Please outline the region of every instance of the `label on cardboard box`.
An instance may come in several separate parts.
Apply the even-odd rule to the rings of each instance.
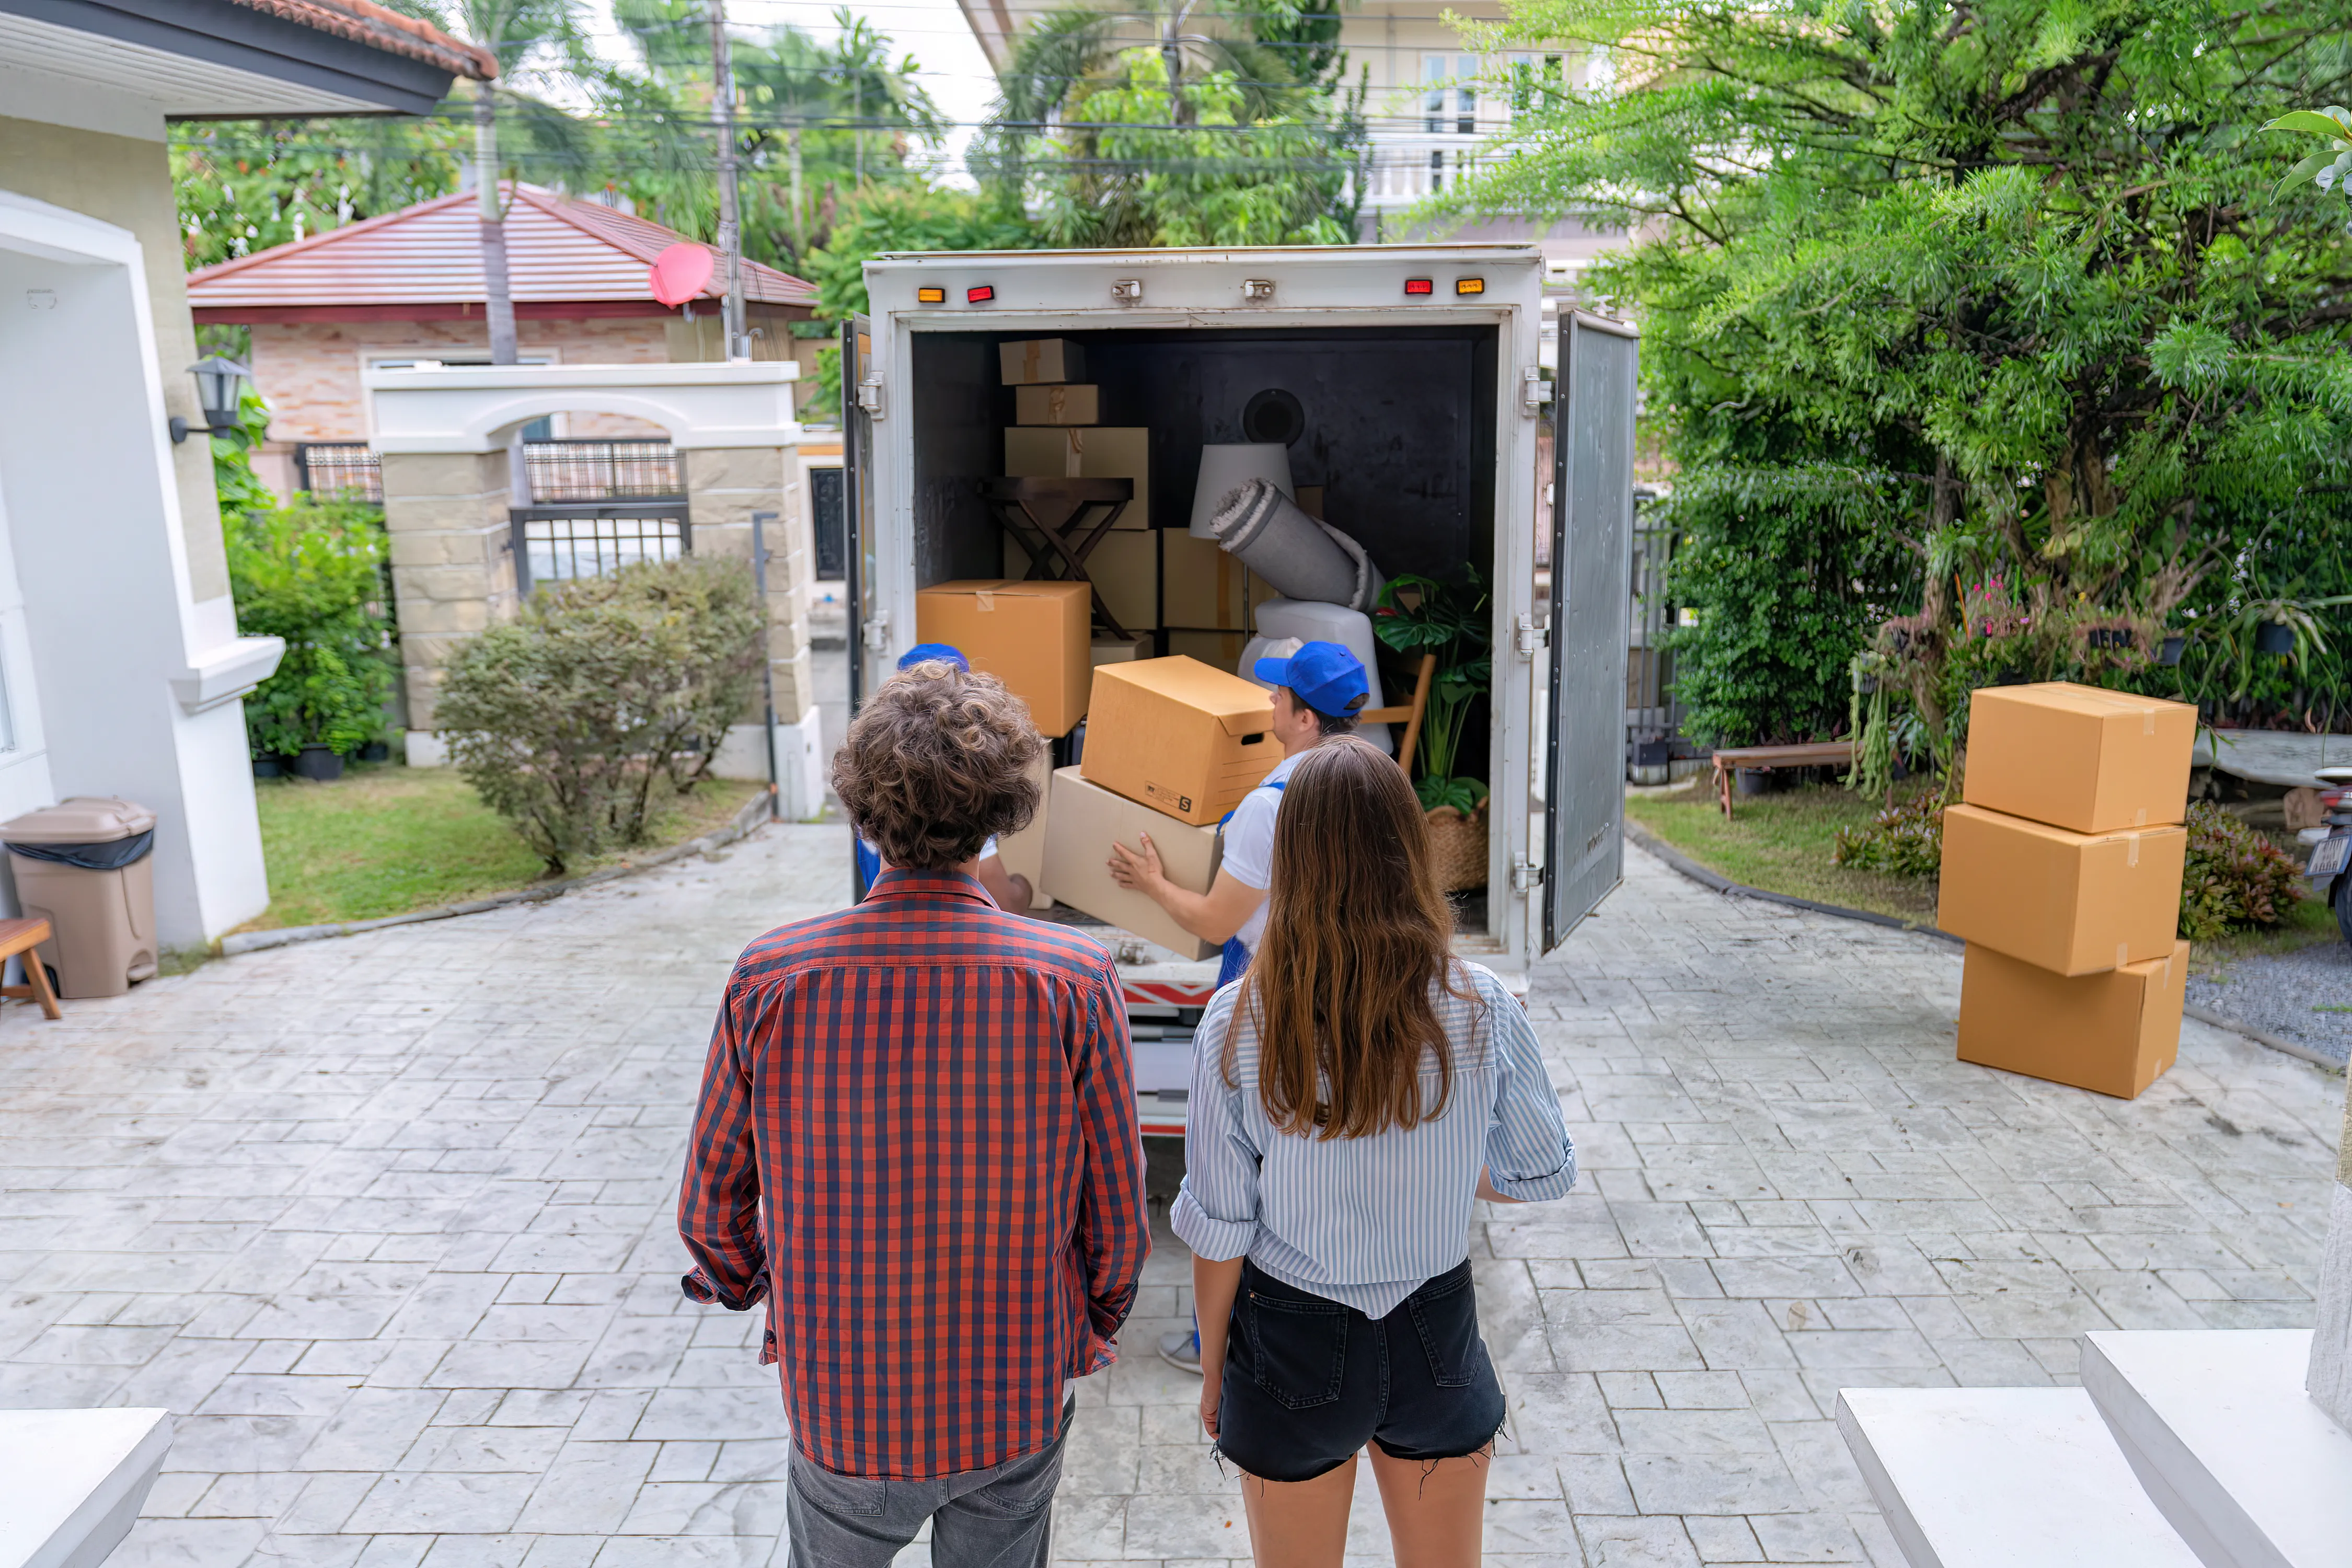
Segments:
[[[2063,977],[1973,942],[1967,948],[1958,1028],[1958,1058],[2126,1099],[2134,1098],[2171,1065],[2177,1055],[2190,944],[2177,940],[2164,956],[2088,976]]]
[[[1961,804],[1945,810],[1937,924],[1941,930],[2059,975],[2076,976],[2161,958],[2175,941],[2187,836],[2184,827],[2169,826],[2085,835]]]
[[[1971,693],[1967,766],[1962,798],[1969,805],[2083,833],[2183,822],[2197,721],[2193,705],[2063,682],[1981,688]]]
[[[1087,742],[1080,766],[1086,780],[1195,826],[1214,825],[1272,770],[1283,754],[1271,731],[1271,695],[1266,689],[1189,658],[1176,657],[1099,667],[1094,674]]]

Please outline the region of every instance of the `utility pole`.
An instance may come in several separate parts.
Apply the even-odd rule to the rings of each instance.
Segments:
[[[733,100],[735,93],[725,15],[725,0],[708,0],[714,80],[711,117],[717,142],[717,180],[719,214],[718,241],[723,258],[725,291],[721,320],[726,356],[730,361],[751,358],[746,327],[741,270],[741,242]]]

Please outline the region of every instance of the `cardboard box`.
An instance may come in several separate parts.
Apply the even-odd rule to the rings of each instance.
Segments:
[[[1267,690],[1194,659],[1181,656],[1102,667],[1095,670],[1087,740],[1080,763],[1086,780],[1195,826],[1214,826],[1281,760],[1281,748],[1271,732],[1271,695]]]
[[[2084,833],[2183,823],[2197,721],[2194,706],[2062,682],[1978,689],[1971,696],[1963,799],[1966,804]]]
[[[1107,664],[1132,662],[1155,657],[1154,640],[1149,634],[1123,641],[1108,640],[1098,637],[1093,643],[1091,652],[1092,663],[1097,667]]]
[[[999,344],[1002,384],[1008,385],[1080,382],[1086,378],[1084,346],[1062,338],[1005,342]]]
[[[1158,552],[1150,534],[1115,530],[1099,541],[1086,561],[1090,581],[1118,624],[1129,631],[1150,630],[1158,627]],[[1009,534],[1004,540],[1002,558],[1007,577],[1022,578],[1030,569],[1030,556]]]
[[[2086,835],[1961,804],[1945,811],[1937,925],[1944,931],[2060,975],[2084,975],[2161,958],[2173,949],[2187,840],[2184,827],[2168,826]]]
[[[2177,941],[2164,957],[2096,974],[2064,978],[1974,943],[1967,949],[1958,1027],[1958,1058],[2122,1098],[2135,1098],[2171,1065],[2177,1055],[2184,1002],[2189,943]]]
[[[1188,629],[1168,629],[1164,634],[1169,655],[1189,657],[1221,670],[1237,673],[1239,662],[1252,636],[1248,631]]]
[[[963,652],[973,669],[997,677],[1029,706],[1033,721],[1045,736],[1065,735],[1086,715],[1091,678],[1091,595],[1086,584],[993,579],[948,582],[919,590],[917,595],[917,641],[950,643]]]
[[[1094,384],[1025,384],[1016,387],[1016,417],[1022,426],[1094,426],[1100,421],[1099,388]]]
[[[998,839],[999,857],[1007,869],[1027,878],[1032,887],[1032,910],[1050,907],[1053,899],[1044,890],[1043,877],[1047,816],[1053,770],[1049,752],[1042,754],[1030,772],[1040,787],[1039,809],[1028,826],[1016,833],[1003,835]]]
[[[1013,477],[1129,479],[1134,481],[1135,496],[1122,510],[1116,529],[1140,531],[1150,528],[1150,430],[1139,426],[1022,426],[1004,429],[1005,475]]]
[[[1160,530],[1163,624],[1192,629],[1249,630],[1256,605],[1279,595],[1272,585],[1210,540],[1195,538],[1183,530]]]
[[[1087,782],[1077,766],[1055,770],[1052,783],[1051,819],[1045,854],[1045,886],[1054,900],[1172,951],[1193,963],[1217,956],[1220,949],[1186,932],[1162,908],[1141,892],[1120,887],[1111,877],[1108,867],[1114,841],[1136,849],[1142,835],[1149,833],[1169,879],[1190,890],[1205,893],[1213,879],[1222,845],[1214,827],[1186,826],[1157,811]]]

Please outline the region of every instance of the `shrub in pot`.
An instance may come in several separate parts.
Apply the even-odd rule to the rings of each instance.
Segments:
[[[383,579],[386,548],[383,529],[373,509],[356,503],[304,501],[287,506],[242,511],[224,521],[231,583],[241,632],[282,637],[287,649],[278,668],[244,703],[253,751],[257,757],[292,758],[322,748],[335,763],[381,737],[394,676]],[[332,776],[316,761],[296,765],[306,777]]]
[[[692,558],[631,566],[611,576],[575,581],[539,595],[516,621],[487,630],[465,645],[450,663],[436,707],[452,762],[486,804],[504,816],[553,873],[612,846],[642,843],[655,808],[706,776],[730,724],[742,716],[758,689],[763,615],[749,568],[735,561]]]

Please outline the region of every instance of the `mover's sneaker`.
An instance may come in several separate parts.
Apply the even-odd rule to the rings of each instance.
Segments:
[[[1169,1331],[1160,1336],[1158,1345],[1160,1357],[1171,1365],[1197,1375],[1201,1373],[1199,1340],[1196,1330]]]

